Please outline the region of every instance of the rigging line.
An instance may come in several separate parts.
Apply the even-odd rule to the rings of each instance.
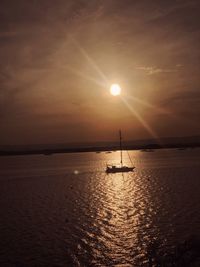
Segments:
[[[129,158],[132,165],[133,167],[133,163],[128,151],[127,149],[127,153]]]

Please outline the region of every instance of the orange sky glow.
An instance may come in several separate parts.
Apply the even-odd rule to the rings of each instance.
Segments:
[[[1,125],[0,140],[0,145],[9,145],[79,142],[90,142],[112,140],[116,138],[116,132],[121,128],[127,140],[175,136],[200,135],[199,119],[200,115],[200,91],[199,70],[200,66],[199,33],[200,22],[199,17],[200,6],[199,1],[121,1],[117,0],[99,1],[53,1],[31,2],[22,0],[18,3],[8,4],[7,0],[1,2],[0,51],[1,60],[0,67],[0,121]],[[121,94],[116,97],[110,94],[110,87],[114,82],[121,87]]]

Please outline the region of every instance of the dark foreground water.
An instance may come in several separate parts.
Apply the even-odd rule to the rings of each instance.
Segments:
[[[150,266],[152,258],[159,252],[163,259],[169,251],[172,251],[177,244],[182,244],[186,240],[200,237],[200,149],[189,149],[185,150],[158,150],[154,152],[146,152],[136,151],[129,152],[136,168],[134,173],[114,174],[106,175],[104,171],[106,163],[119,162],[119,151],[108,154],[104,153],[61,154],[48,156],[32,156],[0,157],[0,266],[114,266]],[[194,261],[191,266],[200,266],[198,261]],[[125,161],[129,162],[127,153],[125,152]],[[196,252],[195,257],[199,257]]]

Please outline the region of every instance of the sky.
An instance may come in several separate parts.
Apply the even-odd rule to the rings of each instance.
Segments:
[[[6,0],[0,0],[0,7],[0,145],[47,144],[78,142],[90,142],[110,140],[116,140],[118,128],[121,128],[125,139],[130,140],[138,139],[180,136],[191,136],[200,134],[200,78],[199,74],[200,64],[200,4],[199,0],[170,0],[166,1],[132,0],[56,0],[31,1],[21,0],[16,1]],[[111,95],[109,90],[111,83],[117,83],[121,86],[122,94],[117,97]]]

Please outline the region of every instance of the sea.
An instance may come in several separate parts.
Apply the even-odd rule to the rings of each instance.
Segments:
[[[200,266],[200,148],[189,148],[187,149],[162,149],[146,151],[123,151],[124,164],[131,165],[130,158],[135,167],[134,172],[105,174],[106,164],[118,164],[120,160],[120,151],[109,153],[102,152],[54,154],[50,155],[0,156],[0,267],[45,266],[61,266],[65,267],[82,266],[114,266],[118,267],[145,266]],[[176,265],[171,265],[176,261]]]

